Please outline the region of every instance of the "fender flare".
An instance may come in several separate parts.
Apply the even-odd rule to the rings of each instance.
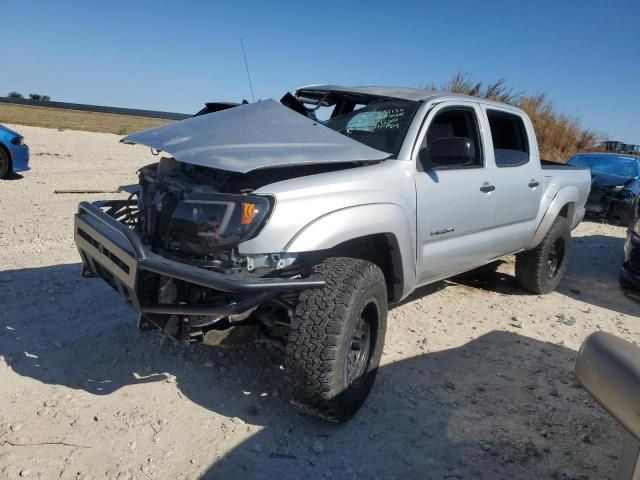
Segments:
[[[538,224],[538,226],[531,241],[525,246],[524,250],[529,250],[538,246],[542,241],[548,232],[551,226],[562,210],[565,206],[570,205],[566,216],[571,228],[575,227],[574,223],[575,207],[579,200],[579,194],[578,189],[574,186],[565,186],[558,191],[544,214]]]
[[[382,234],[392,235],[396,239],[403,274],[402,283],[404,292],[411,288],[415,280],[416,270],[415,236],[413,222],[399,205],[388,203],[376,203],[353,206],[333,211],[315,219],[300,230],[285,246],[284,252],[291,253],[311,252],[327,250],[347,241],[365,237],[369,235]]]

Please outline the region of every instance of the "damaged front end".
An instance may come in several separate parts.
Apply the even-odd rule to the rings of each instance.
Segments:
[[[162,159],[160,163],[144,167],[140,172],[140,185],[129,187],[131,195],[129,199],[80,204],[75,219],[75,240],[83,262],[83,277],[99,276],[115,289],[140,316],[140,329],[160,328],[169,335],[189,342],[204,340],[209,330],[222,330],[247,320],[258,308],[272,303],[285,310],[293,306],[291,296],[302,290],[323,287],[323,280],[304,278],[305,274],[290,258],[280,258],[276,255],[257,258],[240,257],[237,248],[239,243],[257,235],[272,210],[274,200],[268,196],[252,195],[250,190],[232,193],[224,190],[242,188],[232,183],[230,173],[191,166],[178,164],[174,159]],[[274,322],[260,312],[262,323]],[[207,182],[203,184],[203,175],[208,175]]]
[[[309,278],[310,268],[305,259],[279,252],[282,243],[259,255],[239,255],[239,244],[257,236],[273,214],[276,204],[275,197],[258,193],[262,187],[285,180],[382,162],[392,155],[348,137],[272,99],[199,116],[134,133],[122,139],[124,143],[144,145],[171,156],[139,170],[139,184],[125,189],[132,194],[128,200],[88,203],[82,202],[75,217],[75,240],[84,264],[84,276],[99,276],[112,286],[139,315],[141,329],[159,328],[168,334],[186,341],[205,340],[209,332],[225,330],[234,325],[256,322],[282,338],[300,291],[324,286],[323,280]]]
[[[613,179],[608,176],[605,179],[600,176],[595,176],[592,181],[591,191],[587,200],[585,207],[588,215],[610,222],[627,225],[634,219],[638,205],[638,187],[637,180],[621,178]]]

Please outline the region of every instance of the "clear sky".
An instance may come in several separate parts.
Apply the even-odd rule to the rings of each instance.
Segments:
[[[12,91],[48,94],[55,100],[195,113],[205,101],[237,101],[251,98],[238,39],[243,38],[257,98],[280,98],[284,92],[304,84],[321,83],[415,86],[445,83],[456,71],[472,73],[477,80],[489,81],[504,77],[515,90],[546,92],[560,110],[580,117],[584,126],[608,133],[611,138],[640,144],[640,0],[600,1],[593,0],[419,1],[303,2],[112,0],[106,1],[0,0],[1,35],[0,96]]]

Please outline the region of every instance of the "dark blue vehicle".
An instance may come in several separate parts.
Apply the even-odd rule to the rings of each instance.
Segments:
[[[6,178],[14,172],[29,171],[28,161],[29,163],[29,148],[24,142],[24,137],[18,133],[4,126],[0,125],[0,179]]]
[[[585,206],[588,215],[597,216],[606,220],[628,226],[640,213],[640,157],[613,153],[586,153],[576,155],[567,161],[567,165],[590,167],[592,179],[591,191]]]

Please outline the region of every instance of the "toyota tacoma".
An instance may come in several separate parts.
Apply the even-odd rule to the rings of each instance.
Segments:
[[[590,185],[589,169],[541,162],[532,123],[523,111],[512,106],[471,97],[419,89],[320,85],[299,88],[280,99],[243,105],[134,133],[121,140],[129,144],[141,144],[163,153],[158,162],[140,169],[138,185],[122,187],[130,193],[129,199],[80,203],[75,219],[75,240],[83,261],[83,276],[104,278],[139,315],[140,329],[158,329],[182,341],[213,343],[227,332],[252,326],[285,349],[285,379],[290,400],[306,412],[331,421],[345,421],[354,415],[371,390],[382,353],[389,305],[397,304],[418,287],[487,265],[514,253],[516,278],[523,288],[538,295],[553,291],[564,275],[571,250],[571,230],[581,221]]]

